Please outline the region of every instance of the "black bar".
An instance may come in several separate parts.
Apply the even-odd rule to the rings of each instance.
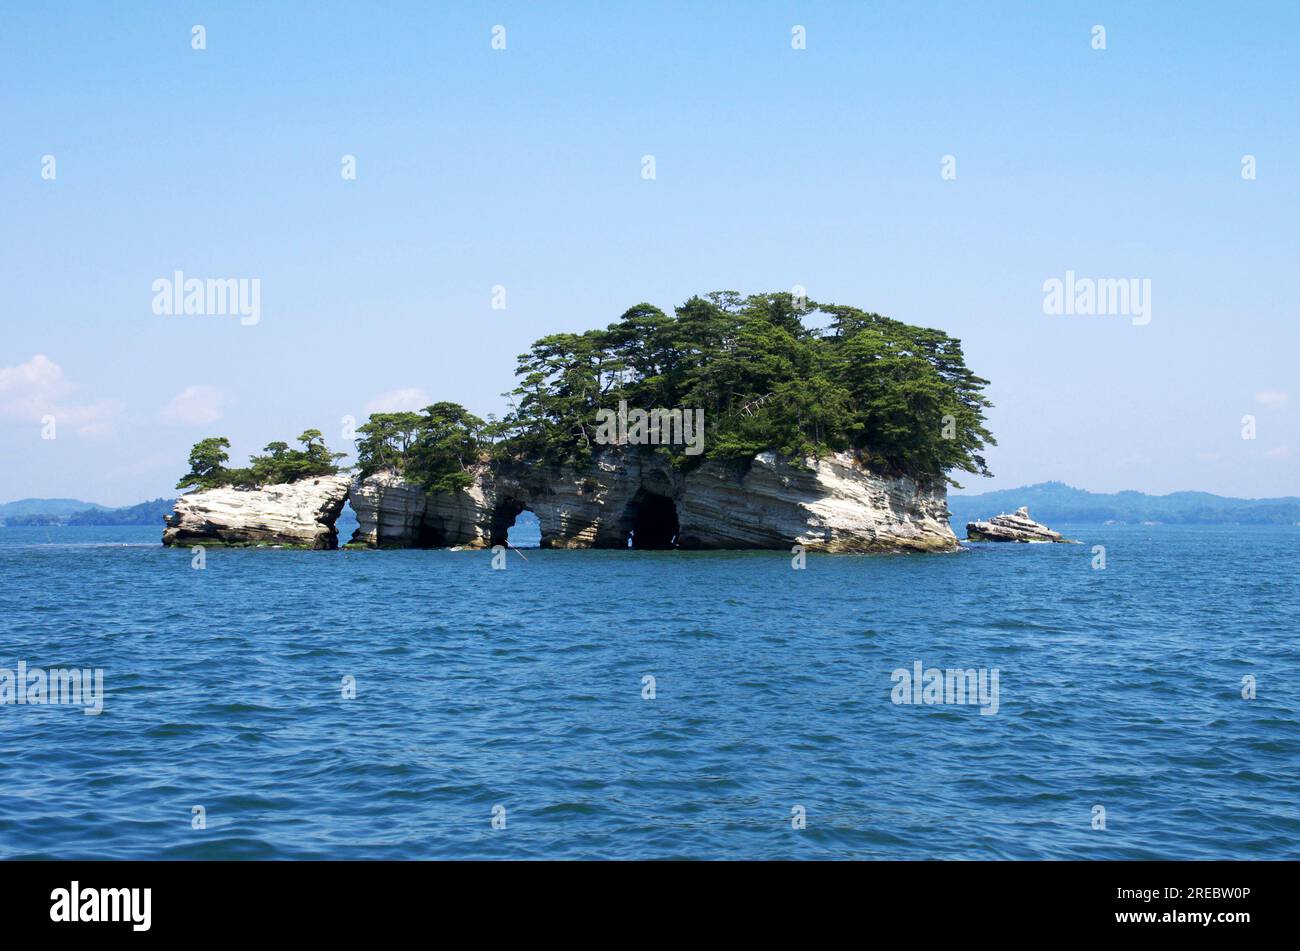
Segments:
[[[23,934],[221,939],[281,934],[334,940],[351,935],[374,938],[378,925],[385,932],[461,921],[468,938],[526,925],[580,932],[597,920],[622,919],[631,933],[669,935],[668,924],[697,918],[761,932],[774,917],[787,926],[811,915],[819,925],[839,921],[863,936],[904,926],[946,944],[952,938],[1104,935],[1199,936],[1226,941],[1286,925],[1295,867],[1292,863],[1175,862],[943,863],[737,863],[67,862],[0,862],[0,916],[7,938]],[[133,922],[51,921],[56,889],[68,890],[75,880],[84,901],[88,889],[149,888],[149,929],[136,931]]]

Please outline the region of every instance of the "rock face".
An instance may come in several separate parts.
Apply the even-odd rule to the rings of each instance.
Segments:
[[[796,544],[823,552],[950,551],[959,547],[947,520],[946,493],[942,486],[928,486],[906,477],[888,478],[867,471],[842,453],[796,466],[770,453],[759,454],[748,467],[711,461],[683,474],[657,454],[611,449],[601,452],[587,469],[547,468],[501,462],[478,469],[470,489],[451,495],[427,496],[392,472],[378,473],[352,485],[352,503],[360,525],[352,541],[374,547],[488,546],[505,542],[507,531],[524,508],[533,511],[540,523],[543,548],[604,548],[789,549]]]
[[[350,542],[376,548],[444,547],[458,545],[477,548],[488,547],[493,506],[484,495],[484,484],[487,474],[486,468],[476,474],[475,482],[465,492],[428,495],[420,487],[404,481],[400,475],[390,471],[380,472],[352,483],[350,499],[359,524]]]
[[[222,488],[196,492],[179,498],[171,515],[167,516],[163,545],[182,546],[201,544],[286,544],[318,549],[337,548],[335,523],[349,494],[349,476],[333,475],[252,489]]]
[[[976,541],[1043,542],[1063,542],[1067,540],[1059,533],[1051,530],[1030,518],[1027,507],[1022,506],[1013,514],[1001,514],[987,521],[974,521],[967,524],[967,540]]]
[[[477,467],[472,485],[457,493],[428,494],[390,470],[350,482],[344,474],[251,490],[224,488],[190,494],[179,499],[164,531],[164,544],[288,544],[314,548],[337,548],[336,519],[349,496],[359,524],[351,543],[378,548],[486,547],[502,544],[520,512],[528,508],[539,518],[543,548],[791,549],[795,544],[820,552],[949,551],[959,547],[948,523],[945,490],[904,477],[887,477],[864,470],[848,455],[838,454],[797,466],[768,452],[756,456],[748,466],[710,461],[688,472],[676,471],[662,455],[610,448],[599,453],[588,468],[544,467],[505,462]]]

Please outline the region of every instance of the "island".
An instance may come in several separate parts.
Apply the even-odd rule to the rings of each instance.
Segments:
[[[377,548],[491,547],[505,543],[508,530],[524,509],[538,516],[542,548],[802,549],[821,552],[954,551],[960,546],[948,522],[946,495],[954,471],[989,474],[981,450],[995,442],[984,423],[986,381],[966,368],[960,340],[845,305],[819,304],[785,293],[750,295],[716,292],[692,298],[669,314],[650,304],[637,304],[605,329],[545,336],[519,358],[509,414],[481,420],[453,401],[434,403],[420,412],[376,413],[357,429],[355,466],[343,471],[317,429],[299,435],[300,448],[273,441],[244,468],[228,468],[229,440],[213,436],[196,444],[178,488],[189,489],[166,519],[164,545],[274,545],[331,550],[339,545],[334,521],[349,502],[359,521],[350,546]]]
[[[1027,507],[1021,505],[1014,514],[1000,514],[986,521],[972,521],[967,524],[967,537],[969,541],[1002,542],[1045,542],[1062,543],[1070,540],[1031,518]]]

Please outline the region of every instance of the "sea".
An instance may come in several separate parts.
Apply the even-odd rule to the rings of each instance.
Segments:
[[[0,528],[0,859],[1296,859],[1300,847],[1300,526],[1056,525],[1078,545],[971,544],[955,554],[847,556],[766,552],[539,551],[535,525],[515,529],[504,561],[485,551],[412,550],[166,549],[155,527]],[[103,690],[41,703],[29,679],[58,669],[95,671]]]

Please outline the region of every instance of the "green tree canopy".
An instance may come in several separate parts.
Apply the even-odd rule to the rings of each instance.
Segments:
[[[725,291],[691,298],[669,315],[647,303],[637,304],[604,330],[547,335],[519,358],[512,411],[502,423],[507,437],[497,449],[520,457],[583,463],[593,450],[597,410],[615,408],[622,399],[631,407],[704,409],[706,432],[704,457],[747,459],[767,449],[798,458],[847,449],[877,469],[946,481],[951,470],[987,474],[982,448],[995,442],[984,424],[986,382],[966,368],[960,342],[940,331],[916,327],[855,308],[797,300],[789,292],[748,296]],[[679,446],[661,449],[684,462]],[[826,328],[804,323],[811,316]]]
[[[358,468],[363,477],[383,469],[391,469],[430,492],[451,492],[467,486],[473,481],[468,469],[481,458],[489,435],[486,423],[454,402],[439,402],[426,407],[419,414],[410,412],[373,414],[358,430]]]
[[[285,441],[270,442],[260,455],[253,455],[247,468],[226,468],[230,443],[226,437],[209,437],[196,444],[191,451],[189,459],[191,470],[177,484],[177,489],[190,488],[200,490],[226,486],[250,487],[286,483],[338,472],[337,460],[343,457],[345,453],[330,453],[319,430],[311,429],[297,437],[303,449],[292,449]]]
[[[193,447],[189,455],[190,471],[178,481],[176,488],[203,490],[227,484],[228,470],[224,465],[229,459],[228,450],[231,444],[226,437],[210,437],[202,440]]]
[[[637,304],[604,329],[546,335],[518,359],[510,413],[486,423],[455,402],[438,402],[416,412],[375,413],[357,431],[358,469],[363,476],[389,468],[431,492],[454,491],[472,483],[471,468],[493,455],[534,463],[587,463],[597,448],[598,413],[626,402],[629,408],[704,411],[704,455],[687,456],[682,446],[657,446],[679,464],[695,464],[704,458],[747,460],[768,449],[796,459],[847,450],[877,471],[951,482],[952,471],[988,474],[982,450],[996,443],[985,424],[987,382],[966,368],[960,341],[940,331],[914,326],[853,307],[800,300],[787,293],[750,295],[722,291],[690,298],[670,315],[648,303]],[[226,469],[228,441],[221,436],[202,440],[190,454],[191,471],[178,484],[179,489],[284,482],[339,471],[318,429],[300,434],[301,450],[273,441],[242,470]]]

